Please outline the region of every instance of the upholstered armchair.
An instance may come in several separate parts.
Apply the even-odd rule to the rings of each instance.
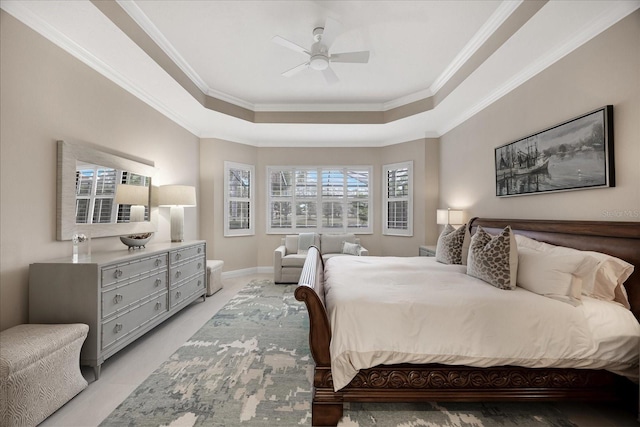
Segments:
[[[298,235],[288,235],[283,238],[280,246],[275,249],[274,254],[274,283],[298,283],[300,276],[306,257],[306,248],[299,248],[300,239]],[[316,234],[313,239],[313,244],[319,248],[323,258],[325,260],[331,257],[338,256],[368,256],[368,250],[360,245],[360,240],[352,233],[342,233],[338,234]]]

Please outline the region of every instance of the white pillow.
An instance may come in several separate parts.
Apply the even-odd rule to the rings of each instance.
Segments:
[[[524,246],[518,246],[518,261],[517,286],[521,287],[537,294],[561,301],[576,306],[581,303],[582,280],[573,274],[585,263],[590,263],[590,257],[586,257],[579,253],[570,253],[560,250],[539,250]],[[558,246],[557,249],[565,249]]]
[[[630,310],[630,305],[624,283],[634,271],[634,266],[621,259],[602,253],[590,251],[584,251],[584,253],[589,255],[597,260],[597,267],[594,272],[583,279],[583,294],[602,300],[617,302]]]
[[[467,264],[467,274],[482,280],[498,288],[508,290],[515,289],[517,276],[518,264],[517,244],[509,225],[498,236],[493,236],[485,231],[481,226],[478,226],[476,232],[471,239]]]
[[[566,254],[578,254],[586,259],[573,274],[576,279],[581,281],[582,294],[591,297],[602,300],[615,302],[629,309],[630,307],[627,294],[623,284],[626,279],[633,273],[634,266],[621,259],[602,253],[591,251],[581,251],[576,249],[553,245],[542,242],[520,235],[516,235],[516,240],[519,248],[526,247],[540,250]]]

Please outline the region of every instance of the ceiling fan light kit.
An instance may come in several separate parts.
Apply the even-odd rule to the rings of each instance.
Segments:
[[[295,67],[282,73],[283,76],[290,77],[308,68],[322,72],[325,78],[328,83],[334,83],[339,80],[337,76],[330,66],[330,62],[353,63],[367,63],[369,59],[369,51],[338,53],[331,55],[329,50],[333,41],[337,36],[340,28],[340,23],[328,17],[324,27],[316,27],[312,31],[314,42],[310,49],[310,51],[280,36],[275,36],[272,40],[276,43],[295,51],[309,56],[309,61]]]

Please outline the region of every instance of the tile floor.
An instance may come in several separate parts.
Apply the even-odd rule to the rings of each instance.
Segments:
[[[272,274],[257,274],[223,279],[224,288],[204,301],[199,300],[107,360],[102,366],[100,380],[94,382],[92,369],[83,369],[83,374],[89,383],[88,387],[41,424],[42,427],[90,427],[99,425],[132,391],[172,354],[239,291],[245,284],[254,279],[270,279]],[[640,426],[634,414],[628,411],[597,405],[578,404],[571,403],[557,405],[570,416],[572,421],[582,427],[636,427]]]

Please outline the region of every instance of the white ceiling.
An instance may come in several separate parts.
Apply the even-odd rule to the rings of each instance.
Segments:
[[[204,94],[255,111],[384,111],[437,94],[450,78],[520,4],[521,0],[414,1],[201,1],[140,0],[117,2],[188,76]],[[90,1],[1,0],[2,8],[199,137],[225,139],[258,146],[377,146],[442,135],[640,7],[640,0],[598,0],[550,1],[432,109],[384,124],[326,124],[254,123],[207,109]],[[310,69],[287,79],[279,74],[305,61],[305,57],[270,41],[276,34],[307,48],[312,44],[312,28],[323,25],[328,16],[342,23],[342,30],[329,52],[371,50],[369,64],[331,64],[341,81],[333,85],[327,84],[321,74]]]

